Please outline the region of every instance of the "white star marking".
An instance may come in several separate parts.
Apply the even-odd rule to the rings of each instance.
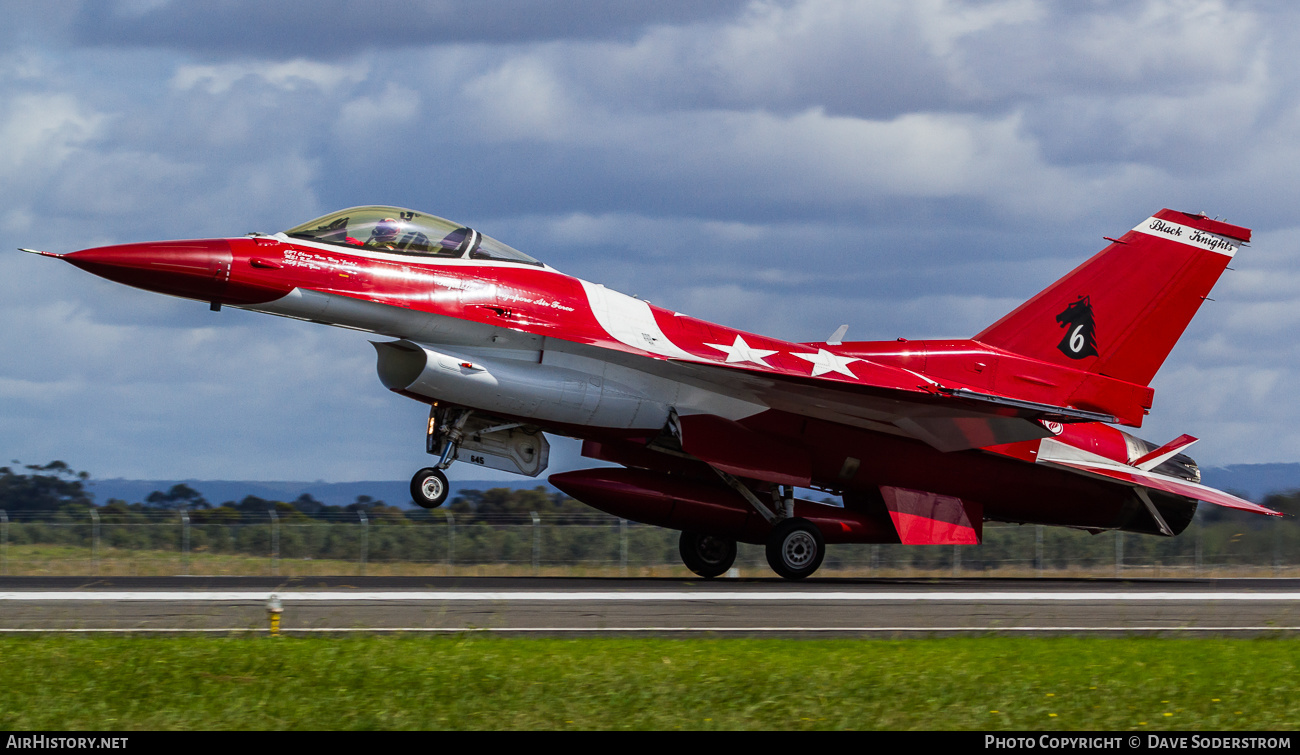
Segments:
[[[727,353],[725,363],[737,363],[748,362],[771,368],[763,359],[778,352],[774,350],[765,350],[751,348],[740,335],[737,335],[734,342],[731,346],[710,343],[706,345]]]
[[[829,372],[836,372],[857,379],[856,375],[848,369],[848,365],[852,362],[861,360],[857,358],[841,356],[820,348],[817,354],[795,353],[791,351],[791,355],[812,362],[812,376],[819,376]]]

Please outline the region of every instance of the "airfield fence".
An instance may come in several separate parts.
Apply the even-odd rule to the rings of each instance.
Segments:
[[[434,510],[416,518],[370,519],[363,514],[322,518],[286,517],[269,510],[264,518],[229,522],[196,521],[188,512],[153,512],[114,516],[91,511],[86,515],[0,515],[0,575],[199,576],[236,575],[316,576],[333,575],[463,575],[689,576],[678,555],[678,532],[601,515],[459,516]],[[1061,528],[986,524],[984,544],[969,546],[830,545],[820,575],[879,577],[1158,577],[1300,577],[1300,527],[1292,520],[1271,520],[1255,527],[1231,522],[1195,523],[1175,539],[1109,531],[1095,535]],[[741,544],[732,576],[771,576],[761,546]]]

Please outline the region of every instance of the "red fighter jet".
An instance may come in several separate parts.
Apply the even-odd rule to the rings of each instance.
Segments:
[[[554,474],[549,482],[580,501],[620,517],[679,530],[682,560],[697,575],[714,578],[731,568],[738,542],[764,544],[771,568],[786,579],[806,578],[819,567],[828,543],[979,544],[985,520],[1174,536],[1189,525],[1199,501],[1272,516],[1278,513],[1201,484],[1197,463],[1181,452],[1196,439],[1185,435],[1159,447],[1112,426],[1139,427],[1153,402],[1149,383],[1250,230],[1201,216],[1163,209],[972,339],[872,342],[843,342],[843,327],[823,343],[792,343],[708,323],[567,275],[477,231],[444,219],[396,207],[370,206],[342,210],[274,235],[119,245],[51,255],[110,280],[174,296],[370,332],[392,339],[375,342],[379,377],[386,388],[431,406],[425,449],[439,460],[412,478],[411,497],[426,509],[443,504],[449,488],[443,471],[455,460],[535,477],[548,467],[547,432],[581,439],[583,456],[621,465]],[[796,486],[841,496],[842,507],[794,499]]]

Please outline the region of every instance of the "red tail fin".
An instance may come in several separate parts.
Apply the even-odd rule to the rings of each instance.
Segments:
[[[1250,239],[1251,230],[1195,215],[1163,209],[1043,291],[974,337],[977,341],[1034,358],[1105,375],[1141,385],[1149,383],[1239,247]]]

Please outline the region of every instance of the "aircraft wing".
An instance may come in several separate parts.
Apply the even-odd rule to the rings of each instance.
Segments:
[[[852,365],[854,379],[831,379],[682,359],[661,359],[622,351],[569,343],[562,348],[692,385],[739,400],[795,414],[917,439],[945,452],[1044,438],[1052,435],[1039,420],[1060,422],[1113,421],[1108,415],[1012,399],[958,388],[945,390],[916,372],[859,361]]]
[[[1116,422],[1115,416],[985,393],[957,385],[945,386],[911,370],[844,353],[828,344],[792,343],[727,329],[650,305],[644,301],[579,280],[591,317],[581,335],[575,332],[547,334],[568,341],[568,346],[595,348],[592,356],[788,412],[914,438],[946,452],[1035,439],[1050,436],[1039,420],[1065,423],[1094,421]]]

